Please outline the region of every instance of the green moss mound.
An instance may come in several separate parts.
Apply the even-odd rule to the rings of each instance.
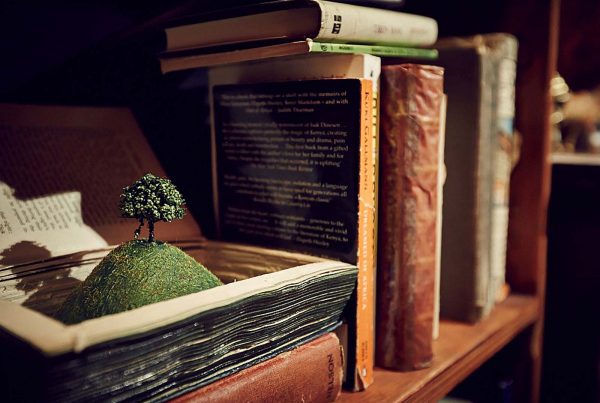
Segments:
[[[212,273],[179,248],[162,242],[150,242],[143,240],[134,240],[122,244],[107,255],[94,269],[85,281],[72,291],[55,316],[66,324],[78,323],[84,320],[133,309],[149,304],[166,300],[222,285],[221,281]]]

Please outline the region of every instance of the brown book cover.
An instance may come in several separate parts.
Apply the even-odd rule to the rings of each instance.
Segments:
[[[443,98],[443,69],[439,67],[413,64],[403,64],[383,67],[381,85],[380,207],[378,245],[377,302],[377,331],[376,362],[379,366],[400,370],[414,370],[430,365],[432,358],[432,329],[434,316],[436,252],[436,225],[438,205],[439,135],[440,115]]]
[[[343,373],[343,364],[341,347],[338,337],[333,333],[328,333],[316,339],[273,358],[245,369],[195,391],[183,395],[173,400],[172,403],[199,402],[228,403],[229,402],[330,402],[335,400],[341,392]]]

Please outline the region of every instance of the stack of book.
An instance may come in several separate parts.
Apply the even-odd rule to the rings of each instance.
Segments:
[[[269,58],[314,53],[366,53],[375,55],[432,59],[436,57],[436,50],[423,48],[433,44],[437,38],[437,25],[434,19],[401,12],[321,0],[290,0],[284,1],[270,1],[238,8],[198,15],[177,21],[165,29],[167,42],[166,49],[160,56],[161,70],[165,72]]]
[[[517,40],[510,34],[497,33],[461,38],[444,38],[438,42],[439,59],[435,62],[446,69],[445,90],[449,97],[445,159],[448,173],[444,194],[444,207],[442,244],[441,313],[446,318],[475,323],[488,315],[496,302],[506,297],[505,272],[510,177],[516,144],[513,134],[517,48]]]

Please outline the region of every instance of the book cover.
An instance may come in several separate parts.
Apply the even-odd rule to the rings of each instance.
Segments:
[[[252,202],[245,203],[244,207],[252,206],[260,215],[247,211],[237,215],[248,222],[248,216],[267,220],[264,224],[272,228],[267,232],[259,230],[244,234],[239,231],[245,223],[237,223],[228,229],[222,225],[226,219],[220,187],[226,178],[217,166],[215,178],[217,217],[221,217],[221,228],[225,236],[242,236],[250,242],[287,248],[342,259],[357,264],[360,271],[355,315],[356,323],[349,328],[347,387],[357,390],[366,388],[372,381],[374,361],[374,301],[376,200],[375,195],[377,149],[376,90],[380,69],[380,58],[368,55],[308,55],[298,57],[217,67],[209,71],[209,82],[213,88],[226,84],[259,83],[271,82],[270,86],[295,89],[288,92],[298,97],[288,99],[290,109],[295,101],[295,108],[313,108],[310,112],[281,109],[272,116],[265,111],[259,116],[272,122],[262,123],[272,128],[256,129],[254,136],[266,131],[261,142],[269,137],[269,148],[277,144],[283,155],[269,158],[268,152],[253,153],[259,161],[238,158],[237,166],[240,171],[268,173],[266,180],[259,178],[261,188],[269,197],[261,197],[248,192],[246,199],[256,197]],[[369,85],[364,80],[359,87],[357,80],[330,80],[330,78],[366,77],[376,85]],[[278,127],[277,119],[291,119],[293,127]],[[276,217],[271,211],[291,209],[294,213]],[[224,154],[224,149],[215,143],[215,161],[219,162],[219,153]],[[223,129],[223,120],[213,123],[215,132]],[[345,90],[333,90],[337,86],[352,85]],[[283,178],[288,179],[289,183],[277,183]],[[265,162],[280,162],[269,167]],[[305,84],[314,89],[301,90]],[[286,167],[288,160],[298,161]],[[213,107],[218,107],[213,95]],[[245,128],[249,134],[253,128]],[[284,104],[285,97],[278,100]],[[272,81],[282,81],[279,85]]]
[[[180,403],[200,401],[221,402],[225,403],[245,401],[262,402],[270,401],[277,402],[332,402],[341,394],[343,370],[342,352],[340,342],[335,333],[327,333],[292,350],[278,355],[270,359],[243,370],[197,390],[174,399],[172,403]]]
[[[443,69],[436,66],[409,64],[383,66],[381,80],[381,127],[380,188],[377,285],[377,327],[376,364],[383,367],[398,370],[415,370],[429,366],[433,358],[432,344],[434,317],[437,238],[439,187],[440,117],[443,100]]]
[[[218,12],[195,16],[172,22],[165,30],[167,43],[166,52],[181,50],[269,40],[303,40],[308,38],[326,42],[339,42],[385,44],[391,44],[407,46],[431,46],[437,38],[437,22],[431,18],[397,11],[319,0],[293,0],[291,1],[276,1],[255,5],[250,5]]]
[[[441,297],[441,314],[448,318],[471,322],[479,320],[489,314],[504,281],[508,210],[508,188],[510,176],[510,153],[512,142],[512,132],[512,116],[514,112],[514,69],[516,57],[516,40],[508,34],[486,34],[468,38],[446,38],[438,42],[439,59],[433,63],[446,67],[445,91],[448,95],[447,138],[445,157],[448,173],[444,192]]]
[[[0,213],[3,233],[0,266],[0,349],[4,358],[0,366],[0,375],[7,386],[6,395],[18,399],[58,400],[125,399],[163,400],[197,388],[298,346],[338,326],[356,284],[357,268],[352,265],[301,254],[236,244],[204,240],[192,216],[169,226],[156,225],[157,237],[174,243],[205,264],[227,284],[213,289],[66,326],[51,316],[71,289],[88,275],[94,265],[121,239],[132,239],[135,224],[118,219],[115,200],[107,195],[119,195],[124,185],[149,170],[163,174],[129,110],[121,108],[63,107],[2,105],[0,109],[0,127],[1,159],[11,163],[1,173]]]

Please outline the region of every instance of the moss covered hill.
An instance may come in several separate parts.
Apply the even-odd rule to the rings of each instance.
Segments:
[[[72,292],[57,313],[56,318],[67,324],[77,323],[84,320],[133,309],[149,304],[185,295],[214,287],[222,284],[220,280],[203,266],[177,247],[161,242],[149,242],[145,240],[133,240],[120,245],[104,258],[83,283]]]

